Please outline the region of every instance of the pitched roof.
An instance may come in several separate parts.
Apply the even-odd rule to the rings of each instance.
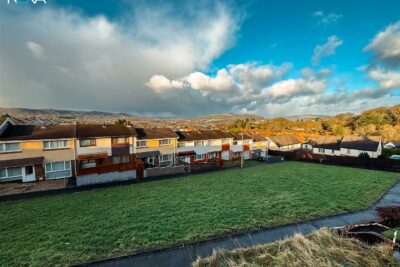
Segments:
[[[340,149],[340,145],[341,139],[340,137],[332,136],[318,136],[316,140],[315,139],[314,144],[313,146],[318,148],[333,149],[337,150]]]
[[[268,137],[270,140],[280,147],[282,146],[286,146],[296,144],[302,143],[293,135],[287,134],[285,135],[280,135],[272,136]]]
[[[267,141],[267,138],[264,136],[257,134],[253,134],[252,137],[254,141],[258,142]]]
[[[371,136],[367,137],[361,136],[344,136],[342,140],[340,147],[343,148],[360,150],[369,151],[377,151],[377,150],[382,139],[380,136]]]
[[[244,140],[253,139],[251,136],[246,133],[231,133],[230,134],[234,139],[235,140],[242,140],[242,134],[243,134],[243,138]]]
[[[76,126],[76,137],[79,138],[105,137],[109,137],[126,136],[134,135],[135,132],[130,128],[126,126],[122,125],[112,124],[108,125],[92,124],[79,124],[77,125]]]
[[[229,133],[219,130],[206,130],[202,131],[178,131],[176,132],[179,137],[179,141],[190,141],[203,140],[218,139],[229,138],[233,138]]]
[[[45,127],[32,125],[11,125],[1,134],[0,141],[25,140],[34,140],[53,139],[74,138],[76,133],[74,125],[67,125],[49,126]]]
[[[178,138],[178,136],[172,129],[168,128],[135,128],[136,133],[137,137],[139,140],[148,139],[154,139],[173,138]]]

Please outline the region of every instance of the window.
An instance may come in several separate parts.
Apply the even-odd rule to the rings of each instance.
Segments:
[[[4,179],[17,180],[22,179],[22,168],[20,167],[14,167],[12,168],[4,168],[0,169],[0,180]]]
[[[63,161],[59,162],[55,162],[47,163],[45,165],[46,179],[57,179],[69,177],[71,176],[71,162],[69,161]]]
[[[200,154],[196,155],[196,160],[204,160],[205,158],[205,154]]]
[[[318,152],[320,153],[324,153],[325,151],[325,149],[323,148],[318,148]]]
[[[113,164],[118,164],[129,163],[130,159],[128,155],[124,155],[126,156],[115,156],[112,158],[113,162]]]
[[[214,151],[214,153],[209,153],[208,155],[208,159],[213,159],[217,157],[217,155]]]
[[[185,147],[185,143],[181,142],[178,143],[178,148],[181,148]]]
[[[169,161],[173,160],[172,159],[172,154],[163,154],[165,155],[160,155],[160,162]]]
[[[350,149],[347,149],[347,154],[351,154],[351,153]]]
[[[238,145],[238,141],[233,141],[233,145]]]
[[[68,148],[68,141],[66,140],[57,140],[53,141],[44,141],[43,144],[43,148],[46,150],[55,149],[59,149]]]
[[[203,146],[204,144],[204,142],[202,141],[195,141],[194,144],[194,146]]]
[[[222,144],[229,144],[229,139],[222,139]]]
[[[163,140],[159,140],[159,145],[162,146],[167,145],[171,145],[171,139],[161,139]]]
[[[137,147],[147,147],[148,145],[148,141],[137,141],[136,143]]]
[[[334,149],[332,149],[332,154],[334,154]]]
[[[95,146],[96,146],[96,139],[81,139],[80,141],[79,139],[80,145],[80,147]]]
[[[220,144],[219,140],[210,140],[210,142],[209,143],[214,146],[219,145]]]
[[[3,143],[1,144],[0,145],[0,153],[13,152],[20,152],[21,150],[20,143]]]
[[[154,165],[154,157],[148,157],[150,158],[146,158],[146,162],[151,165]]]
[[[88,168],[92,168],[96,167],[96,161],[93,159],[89,160],[84,160],[80,161],[80,168],[84,169]]]
[[[113,146],[115,144],[128,144],[129,142],[129,138],[127,137],[119,137],[117,138],[112,138],[112,142]]]

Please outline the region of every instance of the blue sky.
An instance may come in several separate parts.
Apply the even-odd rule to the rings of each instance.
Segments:
[[[361,1],[201,1],[112,1],[48,0],[46,5],[40,3],[20,5],[1,3],[1,37],[3,45],[0,52],[3,59],[2,72],[0,105],[42,108],[93,109],[158,116],[188,116],[219,112],[253,113],[269,117],[307,113],[330,114],[349,111],[358,112],[367,108],[400,103],[400,1]],[[48,76],[37,73],[37,65],[53,75]],[[14,74],[17,69],[27,77],[23,81]],[[23,23],[26,18],[31,22],[29,26]]]

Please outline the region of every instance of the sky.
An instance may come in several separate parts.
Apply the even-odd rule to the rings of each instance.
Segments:
[[[0,107],[50,108],[109,111],[161,117],[185,117],[219,113],[247,113],[270,117],[306,114],[331,115],[344,112],[357,112],[374,107],[400,104],[400,0],[329,1],[313,0],[190,1],[66,0],[0,0]]]

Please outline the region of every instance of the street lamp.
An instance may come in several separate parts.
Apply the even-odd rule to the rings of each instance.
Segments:
[[[244,141],[243,143],[244,139],[244,134],[242,133],[239,134],[242,136],[242,146],[241,161],[241,168],[243,168],[244,158],[243,160],[244,148]]]

